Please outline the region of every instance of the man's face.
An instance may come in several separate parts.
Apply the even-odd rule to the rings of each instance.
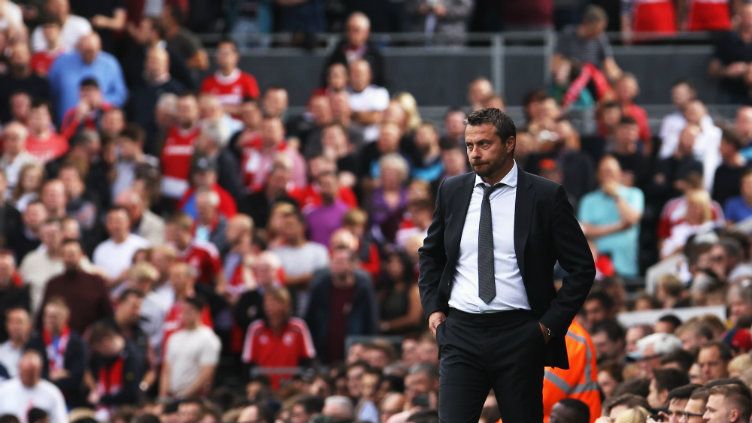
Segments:
[[[348,20],[346,28],[346,35],[349,44],[354,47],[361,47],[367,42],[369,35],[369,27],[367,22],[362,17],[353,17]]]
[[[752,304],[744,300],[739,293],[738,289],[732,288],[729,292],[727,299],[727,305],[730,311],[730,318],[734,324],[742,320],[752,317]]]
[[[617,182],[621,180],[621,170],[618,161],[613,158],[609,158],[601,161],[598,168],[598,179],[601,185]]]
[[[23,129],[20,125],[12,124],[13,125],[8,125],[3,133],[3,148],[6,153],[13,155],[19,154],[24,149],[25,143],[25,139]]]
[[[36,232],[37,230],[47,217],[47,211],[43,204],[38,203],[34,203],[29,205],[24,212],[23,217],[23,222],[25,227],[30,230]]]
[[[98,37],[93,35],[88,35],[81,38],[79,42],[78,49],[82,59],[85,63],[90,64],[96,59],[98,55],[101,50],[101,43]]]
[[[605,308],[600,300],[591,299],[585,302],[583,306],[583,312],[586,317],[586,321],[587,325],[591,326],[595,323],[605,320],[607,317],[607,312]]]
[[[7,317],[6,326],[9,338],[15,340],[24,340],[31,331],[31,321],[28,313],[22,310],[17,309],[10,312]]]
[[[684,409],[684,413],[680,421],[683,423],[702,423],[706,422],[703,417],[705,410],[705,401],[701,399],[689,399]]]
[[[70,270],[76,268],[80,262],[82,254],[81,248],[79,244],[73,243],[68,243],[63,246],[62,251],[62,259],[66,269]]]
[[[664,407],[666,399],[668,393],[666,390],[660,391],[656,383],[656,379],[652,379],[649,386],[649,393],[647,399],[650,406],[654,409],[660,409]]]
[[[671,423],[679,423],[680,419],[684,412],[684,409],[688,401],[687,399],[681,399],[675,398],[670,400],[667,413],[669,417],[668,422]]]
[[[198,119],[198,113],[199,115],[197,100],[192,96],[185,96],[178,99],[176,107],[176,115],[178,123],[180,126],[187,129],[193,127]]]
[[[262,122],[261,131],[262,141],[265,146],[272,146],[276,145],[284,140],[284,129],[282,124],[279,119],[267,119]]]
[[[693,99],[695,94],[691,88],[686,84],[680,84],[673,87],[671,91],[672,103],[678,107],[684,107],[687,103]]]
[[[13,256],[10,254],[4,254],[0,256],[0,280],[7,281],[11,279],[16,270],[16,268]]]
[[[190,402],[188,403],[180,404],[178,408],[178,416],[180,423],[198,423],[201,418],[201,407],[197,404]],[[254,420],[248,420],[251,421],[256,421]]]
[[[49,222],[41,226],[39,236],[41,241],[45,246],[49,250],[56,250],[59,246],[62,240],[62,232],[60,224],[56,222]]]
[[[618,357],[621,352],[619,343],[610,340],[606,332],[602,331],[593,334],[592,339],[596,352],[597,356],[599,360]]]
[[[216,59],[218,67],[223,71],[230,72],[237,67],[238,59],[238,54],[233,45],[228,43],[221,43],[217,49],[216,54]]]
[[[465,130],[465,140],[468,157],[472,168],[477,174],[483,178],[491,178],[498,175],[499,171],[512,156],[515,143],[515,139],[511,136],[507,141],[502,141],[496,133],[494,125],[489,124],[483,124],[474,126],[468,125]]]
[[[130,229],[129,224],[129,217],[125,210],[118,209],[110,212],[107,216],[106,223],[107,230],[111,237],[117,241],[122,241],[127,235]]]
[[[130,295],[122,301],[118,306],[118,313],[127,323],[132,324],[136,323],[139,321],[142,303],[143,299],[136,295]]]
[[[727,377],[726,362],[722,360],[721,354],[718,348],[714,347],[702,348],[698,354],[697,363],[700,367],[703,380],[706,383],[711,380]]]
[[[447,134],[454,137],[461,136],[464,132],[464,127],[465,113],[457,111],[448,114],[445,118],[444,123],[445,130]]]
[[[58,334],[67,323],[68,317],[68,312],[63,308],[55,304],[50,304],[45,307],[43,315],[43,323],[44,329],[51,331]]]
[[[642,373],[641,377],[652,377],[653,370],[660,367],[660,362],[661,358],[660,354],[656,353],[653,345],[649,345],[643,350],[644,357],[640,362],[639,360],[638,366]]]
[[[331,255],[331,261],[330,266],[331,272],[335,275],[346,275],[350,273],[353,269],[352,252],[348,250],[340,249],[332,252]]]
[[[290,423],[308,423],[312,416],[308,414],[302,404],[294,404],[291,410],[290,417]]]
[[[371,81],[371,73],[370,64],[362,60],[357,62],[352,63],[350,67],[350,84],[354,91],[358,92],[362,91],[370,85]]]
[[[269,295],[265,295],[263,302],[263,306],[265,314],[273,321],[278,321],[284,319],[289,313],[288,307],[284,302],[277,299]]]
[[[724,396],[718,394],[714,394],[709,397],[706,405],[706,409],[703,418],[706,423],[728,423],[732,421],[729,414],[730,411],[727,406]]]
[[[284,113],[288,106],[288,95],[286,90],[280,89],[269,89],[265,94],[262,101],[262,107],[266,115],[279,117]]]
[[[432,387],[430,378],[425,373],[419,372],[411,375],[407,375],[405,379],[405,395],[410,401],[418,395],[430,393]]]
[[[566,423],[574,421],[575,417],[571,411],[565,406],[559,402],[553,405],[551,412],[549,422],[552,423]]]

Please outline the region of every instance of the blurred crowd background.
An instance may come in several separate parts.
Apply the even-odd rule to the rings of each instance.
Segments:
[[[521,168],[565,185],[598,267],[594,288],[567,336],[571,370],[546,369],[544,408],[551,422],[750,421],[752,351],[752,219],[752,4],[739,0],[503,0],[226,0],[0,0],[0,422],[236,422],[436,422],[439,347],[426,327],[417,289],[419,250],[433,215],[435,192],[444,179],[469,171],[463,137],[468,112],[489,106],[507,110],[517,123],[516,161]],[[489,394],[481,421],[499,421],[494,395]],[[543,68],[531,68],[527,57],[538,57]],[[686,64],[676,52],[695,55]]]

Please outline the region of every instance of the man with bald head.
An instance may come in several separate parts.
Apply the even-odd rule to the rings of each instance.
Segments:
[[[132,232],[142,237],[155,246],[164,244],[164,239],[165,223],[163,218],[151,211],[148,206],[148,201],[141,193],[134,189],[127,189],[119,194],[115,202],[116,205],[123,208],[127,211],[130,218]]]
[[[61,392],[55,385],[41,378],[43,364],[42,359],[38,352],[31,350],[24,352],[19,362],[18,377],[0,385],[0,414],[9,414],[19,416],[26,416],[27,410],[33,407],[42,409],[48,413],[50,423],[67,423],[68,420],[65,401]]]
[[[170,55],[164,47],[156,45],[147,49],[146,55],[143,65],[142,79],[136,84],[131,93],[126,110],[131,121],[137,123],[144,128],[150,128],[156,125],[154,109],[160,96],[166,93],[178,94],[186,90],[184,85],[175,79],[170,72],[171,66]]]
[[[8,191],[11,192],[15,188],[21,170],[25,165],[37,162],[36,158],[27,151],[25,147],[28,131],[24,125],[16,121],[12,121],[5,126],[0,134],[0,140],[3,146],[3,153],[0,157],[0,169],[3,169],[7,182]]]
[[[96,80],[101,91],[104,101],[116,107],[122,107],[128,95],[120,65],[116,58],[110,54],[101,50],[101,39],[97,34],[91,33],[80,37],[77,43],[75,51],[61,55],[53,64],[48,75],[52,94],[56,107],[58,122],[62,119],[64,112],[78,104],[79,100],[79,87],[82,80],[89,79]],[[53,1],[64,1],[62,0],[49,0]]]
[[[378,136],[378,126],[382,121],[385,111],[389,105],[389,92],[383,87],[373,84],[373,72],[370,63],[364,59],[359,59],[352,62],[349,67],[350,82],[350,86],[348,90],[349,96],[349,105],[352,112],[352,120],[364,126],[364,141],[375,141]]]
[[[371,66],[374,84],[382,86],[386,85],[386,77],[384,67],[384,60],[382,55],[373,42],[369,40],[371,25],[369,18],[364,14],[360,12],[356,12],[350,15],[346,23],[345,39],[341,40],[337,45],[332,53],[328,58],[323,68],[322,75],[322,85],[326,85],[326,72],[332,63],[341,63],[348,66],[353,62],[357,60],[366,60]]]
[[[584,196],[581,201],[578,216],[578,220],[583,224],[583,231],[587,238],[594,241],[599,252],[610,254],[614,262],[616,271],[620,276],[629,278],[638,276],[638,263],[637,258],[639,235],[639,224],[644,207],[644,196],[640,188],[624,186],[622,182],[622,173],[618,161],[612,156],[605,156],[599,163],[597,177],[598,175],[599,189]]]

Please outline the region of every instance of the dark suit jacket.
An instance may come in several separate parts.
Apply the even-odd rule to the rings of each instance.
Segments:
[[[595,272],[593,260],[586,240],[575,217],[564,188],[548,180],[525,172],[519,169],[515,209],[514,247],[529,303],[536,318],[552,331],[552,337],[547,347],[545,364],[568,369],[565,338],[568,326],[582,305],[593,283]],[[423,246],[420,250],[420,271],[419,284],[421,300],[426,316],[436,311],[447,312],[459,251],[461,236],[474,185],[475,173],[470,173],[446,179],[439,189],[433,221],[429,228]],[[553,282],[553,268],[557,260],[568,273],[560,290],[556,292]]]

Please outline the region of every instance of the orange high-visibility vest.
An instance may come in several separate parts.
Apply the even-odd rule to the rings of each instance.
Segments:
[[[566,370],[558,368],[546,367],[544,376],[543,391],[544,421],[547,423],[554,404],[564,398],[577,399],[587,404],[590,410],[590,422],[593,423],[601,414],[601,399],[597,381],[597,370],[595,349],[589,334],[579,323],[573,321],[569,327],[565,339],[570,368]]]

